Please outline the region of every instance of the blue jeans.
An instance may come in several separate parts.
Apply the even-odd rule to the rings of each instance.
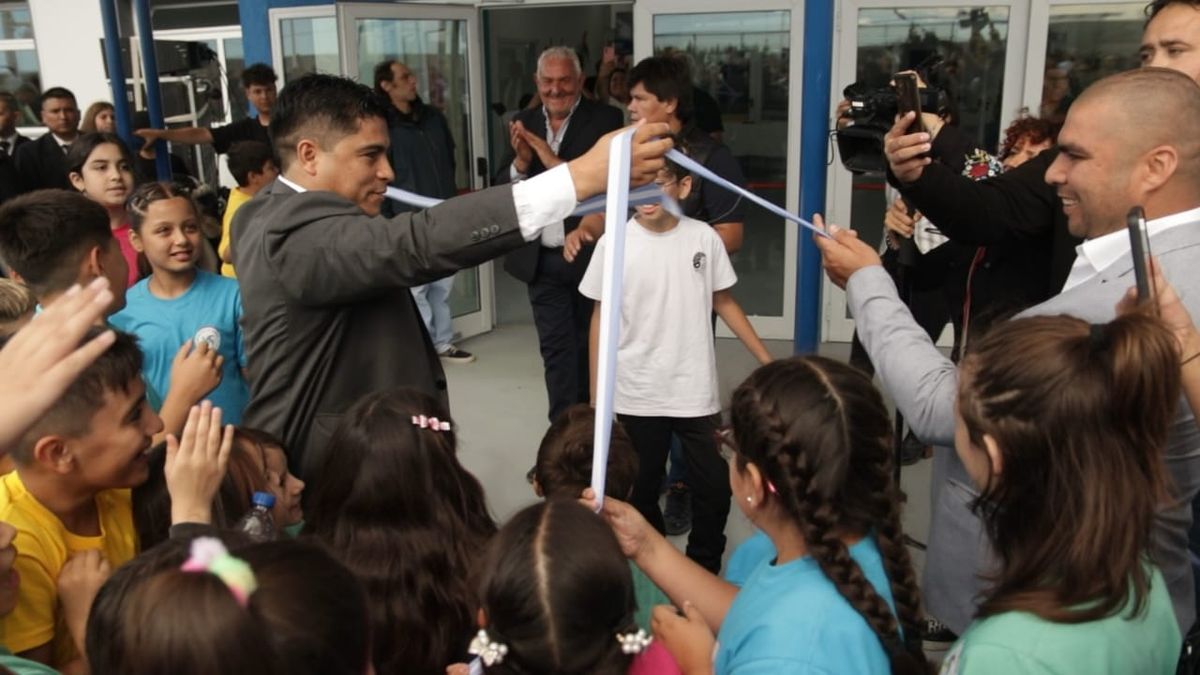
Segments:
[[[453,336],[452,317],[448,302],[448,297],[453,286],[454,275],[410,289],[434,346],[437,352],[441,353],[450,348]]]
[[[687,481],[686,464],[681,443],[677,435],[672,434],[669,455],[669,468],[666,480],[669,487],[670,486],[680,482],[686,485]]]

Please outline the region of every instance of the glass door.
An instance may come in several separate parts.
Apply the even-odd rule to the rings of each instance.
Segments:
[[[749,0],[733,9],[724,0],[647,0],[634,4],[634,62],[651,55],[678,53],[690,61],[695,86],[717,100],[724,128],[721,138],[738,160],[751,190],[792,212],[799,207],[799,121],[803,0]],[[762,338],[792,339],[796,284],[796,226],[752,205],[747,208],[742,249],[731,257],[739,280],[733,292]],[[718,322],[721,336],[731,335],[723,323]]]
[[[984,147],[995,152],[1002,131],[1018,115],[1024,89],[1029,6],[1024,0],[969,0],[950,3],[939,0],[847,0],[839,5],[840,18],[832,86],[832,104],[842,100],[844,87],[857,81],[869,88],[886,87],[893,73],[925,62],[932,54],[942,57],[941,71],[946,90],[956,99],[961,127]],[[886,200],[883,174],[851,174],[836,155],[830,167],[828,221],[853,227],[862,239],[876,246],[881,243]],[[823,341],[851,341],[855,323],[847,314],[844,292],[832,284],[823,284]],[[948,345],[947,331],[941,344]]]
[[[482,102],[482,69],[479,55],[481,42],[476,9],[472,7],[431,5],[366,3],[338,3],[337,8],[340,59],[342,74],[372,86],[375,64],[394,59],[404,62],[417,77],[419,94],[424,102],[439,109],[447,118],[455,144],[456,181],[460,194],[482,187],[481,178],[475,174],[476,158],[485,154]],[[493,326],[492,262],[477,268],[459,271],[450,298],[455,331],[466,337],[489,331]]]

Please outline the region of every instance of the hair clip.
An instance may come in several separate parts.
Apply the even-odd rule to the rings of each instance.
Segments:
[[[241,607],[246,607],[249,599],[258,586],[252,569],[248,563],[231,555],[221,541],[212,537],[199,537],[192,541],[190,557],[180,568],[182,572],[197,573],[209,573],[220,579],[228,588]]]
[[[616,635],[616,639],[621,645],[621,649],[624,654],[631,655],[640,654],[649,646],[653,639],[645,630],[639,628],[636,632],[632,632]]]
[[[493,642],[485,629],[481,628],[471,642],[467,650],[470,655],[479,656],[485,665],[490,666],[502,663],[508,652],[508,646],[499,642]]]
[[[435,431],[449,431],[451,427],[450,423],[446,421],[442,421],[435,417],[428,417],[424,415],[415,415],[411,418],[413,424],[418,427]]]
[[[766,481],[766,486],[768,490],[772,494],[778,494],[777,488],[775,486],[770,480]]]

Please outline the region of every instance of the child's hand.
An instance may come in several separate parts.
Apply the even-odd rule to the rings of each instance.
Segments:
[[[627,503],[605,496],[600,514],[611,527],[626,558],[635,559],[649,549],[652,535],[657,534],[637,509]],[[594,511],[596,507],[595,491],[590,487],[584,490],[580,503]]]
[[[651,624],[654,635],[672,655],[682,673],[689,675],[712,672],[713,652],[715,645],[715,637],[698,610],[688,602],[684,602],[684,616],[680,616],[672,606],[662,604],[653,608]]]
[[[171,523],[175,524],[183,522],[210,523],[212,501],[224,477],[233,442],[233,425],[227,425],[222,433],[220,409],[206,401],[199,406],[192,406],[180,438],[168,434],[164,473],[171,502]]]
[[[447,666],[446,671],[446,675],[469,675],[470,671],[469,665],[464,663],[457,663]]]
[[[113,344],[115,334],[108,330],[81,346],[80,342],[85,334],[106,312],[113,297],[106,278],[100,277],[85,288],[74,287],[36,316],[10,339],[0,352],[0,378],[4,383],[0,393],[0,452],[4,452],[56,403],[84,369]]]
[[[196,403],[220,384],[224,357],[209,349],[208,343],[200,343],[193,348],[192,341],[188,339],[177,353],[172,364],[169,386],[187,401],[192,404]]]
[[[100,588],[111,574],[110,566],[98,548],[77,553],[66,561],[60,572],[57,581],[58,594],[67,628],[79,652],[83,654],[87,621],[93,601]]]

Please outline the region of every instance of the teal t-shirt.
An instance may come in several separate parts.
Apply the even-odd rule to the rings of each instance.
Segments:
[[[754,534],[741,543],[732,553],[725,567],[724,577],[726,581],[740,588],[745,585],[746,581],[756,568],[764,562],[768,562],[776,558],[776,548],[768,536],[760,530],[756,530]]]
[[[144,356],[143,373],[146,381],[158,394],[169,391],[170,374],[176,353],[186,341],[205,342],[224,357],[221,383],[204,398],[222,409],[224,423],[239,424],[249,397],[248,387],[240,371],[246,364],[241,327],[242,304],[238,285],[235,280],[199,270],[190,288],[177,298],[165,299],[153,295],[149,289],[150,278],[142,280],[126,291],[126,308],[110,317],[110,323],[121,330],[136,335]]]
[[[747,578],[725,617],[718,635],[714,670],[717,675],[756,673],[890,675],[890,666],[881,642],[865,619],[856,611],[824,574],[815,560],[808,556],[780,565],[773,564],[772,557],[763,559]],[[894,603],[882,559],[873,537],[865,537],[848,549],[868,580],[894,611]]]
[[[653,608],[658,605],[668,605],[672,604],[670,600],[662,590],[630,560],[629,565],[631,569],[637,609],[635,616],[635,620],[639,628],[645,629],[648,633],[653,632],[650,625]]]
[[[1050,622],[1027,612],[1006,612],[973,623],[943,660],[941,675],[1015,675],[1083,673],[1090,675],[1174,675],[1180,654],[1181,636],[1162,574],[1155,567],[1147,602],[1141,615],[1131,618],[1126,611],[1092,622],[1070,624]]]
[[[0,646],[0,666],[6,669],[16,675],[60,675],[58,671],[42,663],[19,657],[12,654],[7,648]]]

